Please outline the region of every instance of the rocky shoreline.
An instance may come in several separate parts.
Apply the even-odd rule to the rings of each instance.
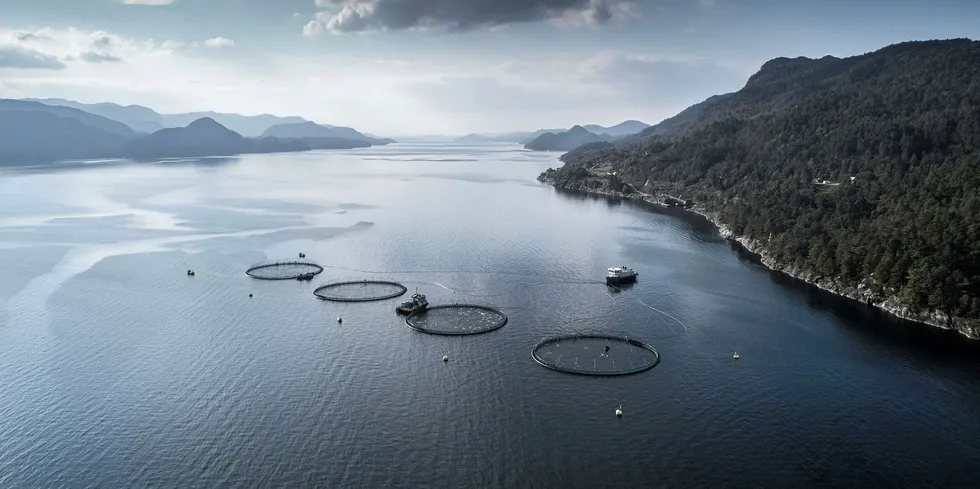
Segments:
[[[971,339],[980,339],[980,328],[967,323],[961,318],[949,318],[946,314],[936,311],[921,313],[915,313],[901,303],[897,297],[884,295],[875,291],[867,284],[863,282],[856,287],[843,285],[833,277],[820,276],[808,270],[799,269],[780,263],[773,259],[762,242],[737,235],[722,222],[717,213],[698,205],[683,208],[703,217],[715,225],[723,238],[736,242],[746,250],[758,256],[762,264],[772,270],[780,272],[837,295],[848,298],[879,309],[900,318],[948,330],[954,330]],[[602,188],[594,188],[583,185],[558,185],[556,181],[542,175],[538,181],[560,188],[593,194],[647,202],[658,206],[667,196],[657,196],[635,193],[625,193]]]

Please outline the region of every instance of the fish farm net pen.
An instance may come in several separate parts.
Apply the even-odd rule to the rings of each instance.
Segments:
[[[387,281],[346,281],[323,285],[314,290],[314,295],[323,300],[338,302],[364,302],[385,300],[401,296],[407,292],[407,288],[400,283]]]
[[[487,306],[471,304],[432,305],[425,310],[414,312],[406,318],[406,325],[417,331],[430,334],[451,336],[472,335],[486,333],[502,328],[508,322],[508,317],[501,310]]]
[[[297,279],[303,277],[311,277],[323,272],[324,268],[312,261],[304,261],[290,260],[286,261],[263,262],[252,266],[246,270],[246,274],[253,278],[264,280],[284,280]]]
[[[651,369],[660,363],[660,354],[650,345],[634,339],[604,335],[582,334],[548,338],[534,346],[531,352],[533,359],[544,367],[564,373],[595,376],[615,376],[635,374]]]

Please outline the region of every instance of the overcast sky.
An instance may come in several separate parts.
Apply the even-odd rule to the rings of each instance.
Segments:
[[[163,113],[206,110],[252,114],[299,115],[323,124],[344,125],[383,135],[497,132],[588,124],[612,125],[630,118],[655,123],[711,95],[737,90],[764,61],[779,56],[853,56],[902,40],[965,37],[980,39],[980,1],[970,0],[633,0],[105,0],[0,0],[0,97],[58,97],[82,101],[145,105]]]

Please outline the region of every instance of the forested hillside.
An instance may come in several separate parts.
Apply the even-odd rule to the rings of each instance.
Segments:
[[[866,55],[842,59],[775,59],[765,64],[743,89],[705,108],[695,121],[672,133],[625,141],[611,148],[569,153],[564,167],[541,176],[561,186],[573,187],[584,179],[596,179],[587,169],[611,164],[620,178],[646,193],[683,193],[741,237],[760,244],[774,261],[853,287],[865,287],[878,303],[887,299],[915,313],[934,312],[944,322],[974,336],[980,312],[980,41],[953,40],[900,43]]]

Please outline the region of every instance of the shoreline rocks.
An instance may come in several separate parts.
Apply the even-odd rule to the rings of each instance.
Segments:
[[[842,297],[848,298],[876,308],[899,318],[949,330],[954,330],[971,339],[980,339],[980,329],[965,323],[959,318],[949,318],[946,314],[936,311],[913,312],[896,297],[884,295],[875,291],[864,281],[855,287],[841,284],[837,278],[821,276],[809,270],[801,269],[780,263],[773,259],[762,242],[737,235],[721,221],[717,213],[696,204],[694,206],[682,208],[706,219],[717,227],[721,236],[727,240],[736,242],[745,250],[759,257],[761,263],[769,269],[782,273]],[[634,200],[639,200],[659,206],[668,195],[655,196],[636,193],[625,193],[601,187],[597,188],[584,185],[559,185],[554,178],[543,174],[537,179],[543,183],[559,188],[592,194]]]

